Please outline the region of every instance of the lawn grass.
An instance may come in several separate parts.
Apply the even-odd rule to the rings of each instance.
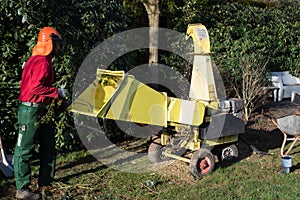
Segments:
[[[123,172],[108,168],[91,156],[88,152],[84,151],[75,152],[58,156],[57,165],[57,173],[55,182],[53,186],[50,190],[52,194],[45,199],[117,199],[191,199],[268,199],[272,200],[277,199],[296,199],[300,196],[299,165],[300,160],[296,153],[294,156],[292,172],[288,174],[281,173],[281,166],[280,162],[279,149],[275,149],[270,151],[274,155],[267,155],[263,156],[255,154],[224,167],[217,164],[215,171],[211,174],[201,179],[188,181],[186,177],[191,178],[186,171],[182,172],[182,177],[170,174],[170,168],[166,167],[161,170],[156,172],[140,173],[133,173]],[[13,199],[14,193],[14,180],[1,178],[1,192],[2,199]],[[33,178],[35,182],[37,166],[34,162],[35,167],[33,169]],[[293,152],[299,151],[300,147],[296,147]],[[153,185],[148,184],[149,181],[153,181]],[[187,169],[189,165],[183,164]]]
[[[239,142],[240,158],[237,162],[229,163],[216,163],[216,167],[212,174],[196,181],[190,174],[188,164],[181,161],[176,161],[162,169],[145,173],[124,172],[107,167],[101,162],[96,159],[87,151],[80,151],[57,155],[56,177],[52,188],[48,188],[51,193],[45,193],[44,199],[65,200],[71,199],[78,200],[86,199],[121,200],[130,200],[134,199],[141,200],[150,200],[154,199],[165,200],[169,200],[178,199],[182,200],[207,199],[238,199],[255,200],[259,199],[266,200],[282,199],[286,200],[293,199],[299,199],[300,195],[300,145],[294,147],[291,153],[293,157],[293,166],[289,174],[282,173],[280,153],[281,136],[279,130],[266,132],[259,131],[255,133],[247,131],[248,141],[260,149],[268,152],[268,155],[261,155],[254,153],[244,142]],[[6,179],[0,172],[0,199],[14,199],[15,191],[14,179]],[[37,181],[38,161],[33,161],[33,186]]]
[[[141,173],[131,173],[118,171],[104,166],[98,161],[93,161],[87,152],[76,152],[60,159],[58,163],[70,162],[74,162],[74,158],[93,162],[86,162],[68,169],[63,173],[59,173],[59,181],[71,186],[70,190],[76,188],[79,192],[69,192],[75,198],[82,199],[85,197],[88,199],[198,199],[202,198],[211,199],[288,199],[294,199],[300,196],[300,190],[299,173],[298,164],[300,160],[295,153],[294,160],[294,165],[290,174],[283,174],[281,171],[281,162],[279,154],[279,148],[269,151],[272,155],[260,156],[262,155],[253,154],[235,163],[231,163],[227,166],[217,165],[215,171],[210,175],[196,181],[194,180],[188,181],[187,178],[192,178],[188,173],[188,164],[183,164],[187,170],[182,172],[179,176],[170,174],[170,168],[176,171],[176,165],[164,168],[157,172]],[[154,181],[154,186],[148,186],[146,182],[150,180]],[[292,152],[298,152],[300,147],[295,147]]]

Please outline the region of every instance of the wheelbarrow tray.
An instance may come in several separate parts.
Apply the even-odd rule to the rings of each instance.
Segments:
[[[272,120],[275,125],[280,129],[283,134],[284,137],[283,142],[281,148],[281,156],[286,155],[288,155],[291,150],[297,141],[300,141],[300,115],[287,115],[289,116],[282,117],[275,120]],[[284,152],[284,149],[287,141],[292,141],[288,150]],[[292,137],[287,137],[290,136]]]
[[[291,115],[287,116],[280,118],[277,119],[277,122],[280,130],[288,134],[289,135],[300,135],[300,115]]]

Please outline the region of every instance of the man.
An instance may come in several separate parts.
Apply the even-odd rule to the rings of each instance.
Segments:
[[[20,88],[18,112],[18,138],[14,155],[14,165],[16,184],[17,189],[16,196],[17,199],[39,199],[40,195],[32,192],[29,188],[31,177],[31,171],[29,163],[34,151],[38,140],[40,145],[39,151],[40,157],[40,164],[38,186],[40,187],[50,185],[53,180],[54,176],[56,152],[55,147],[55,143],[54,128],[51,124],[43,123],[40,121],[45,114],[46,110],[45,106],[50,104],[53,99],[65,99],[67,91],[64,89],[53,87],[54,73],[52,62],[53,57],[60,54],[63,50],[62,39],[59,33],[52,27],[45,27],[40,30],[37,43],[34,47],[31,56],[26,63],[23,70]]]

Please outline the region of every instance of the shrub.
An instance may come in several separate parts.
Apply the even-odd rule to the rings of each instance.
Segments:
[[[1,126],[1,131],[6,141],[5,144],[10,144],[8,148],[13,149],[16,138],[17,124],[16,108],[18,103],[19,83],[21,77],[22,67],[23,63],[27,60],[36,41],[39,29],[45,26],[52,26],[56,28],[66,43],[64,55],[55,59],[54,63],[56,74],[56,85],[58,88],[60,84],[67,83],[67,89],[71,92],[74,79],[77,71],[86,55],[98,44],[105,39],[127,28],[128,19],[118,0],[85,1],[81,0],[27,1],[5,0],[0,3],[0,17],[2,26],[0,28],[1,45],[2,57],[1,64],[0,85],[1,90],[0,97],[0,101],[5,103],[0,104],[0,109],[2,114],[0,117]],[[61,113],[56,115],[57,145],[61,150],[66,149],[72,149],[74,146],[73,133],[75,132],[72,118],[69,113]]]

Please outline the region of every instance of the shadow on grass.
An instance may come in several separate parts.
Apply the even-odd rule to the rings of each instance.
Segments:
[[[216,168],[225,168],[230,166],[236,163],[249,157],[254,153],[255,153],[262,156],[278,156],[270,152],[270,150],[272,150],[280,148],[283,140],[283,136],[279,129],[275,129],[271,131],[264,131],[248,128],[246,128],[245,133],[239,135],[239,139],[237,145],[239,152],[239,158],[233,161],[224,161],[216,163]]]
[[[86,155],[85,157],[81,157],[73,161],[61,166],[57,167],[56,170],[57,171],[71,168],[75,166],[83,164],[90,163],[97,161],[98,160],[91,155]]]
[[[69,172],[61,175],[56,181],[66,182],[73,178],[86,174],[90,173],[94,173],[101,170],[106,169],[111,165],[115,166],[118,165],[123,165],[123,163],[129,163],[143,158],[147,153],[147,141],[143,140],[133,140],[127,141],[122,143],[109,146],[102,148],[90,150],[88,155],[83,156],[83,157],[79,155],[77,159],[70,161],[64,161],[68,163],[57,167],[56,170],[59,173],[64,173],[63,171],[73,170],[73,172]],[[128,152],[134,152],[124,155],[122,150],[126,150]]]
[[[291,155],[299,154],[300,152],[300,150],[296,151],[294,151]],[[297,149],[298,148],[299,150],[298,146],[299,148],[300,144],[296,145],[291,149]],[[291,140],[290,143],[292,142]]]
[[[108,168],[104,165],[99,166],[94,168],[91,168],[77,172],[78,173],[74,173],[64,176],[61,177],[56,179],[55,181],[60,182],[67,182],[72,179],[78,177],[82,175],[91,173],[95,173],[99,171]]]
[[[14,178],[9,178],[5,177],[1,172],[0,175],[0,198],[1,200],[4,199],[14,199],[15,189],[15,183]],[[9,198],[10,195],[13,198]]]
[[[77,166],[78,167],[82,169],[83,170],[78,171],[78,172],[74,170],[75,173],[69,174],[65,176],[61,176],[60,178],[56,178],[55,182],[56,181],[67,182],[71,179],[75,177],[81,176],[81,175],[90,173],[94,173],[100,170],[106,169],[108,167],[100,163],[99,162],[99,161],[91,155],[88,155],[82,158],[82,157],[74,161],[67,163],[67,164],[56,168],[56,170],[59,174],[60,171],[71,169],[72,169]],[[82,165],[88,165],[89,167],[85,169],[83,167],[79,167]],[[94,165],[96,167],[91,167]]]
[[[123,151],[137,153],[147,153],[148,145],[149,147],[148,140],[144,139],[138,140],[140,139],[133,139],[135,140],[130,140],[120,143],[112,144],[109,146],[103,147],[99,147],[98,150],[96,149],[91,150],[96,157],[99,158],[104,159],[108,159],[114,157],[118,157],[122,152]]]
[[[300,169],[300,163],[296,163],[298,164],[292,166],[291,168],[291,172],[295,171],[296,170]]]
[[[246,152],[247,148],[251,148],[249,149],[253,154],[253,151],[257,150],[258,150],[258,152],[254,152],[259,154],[264,152],[267,153],[271,150],[275,149],[280,148],[283,140],[283,135],[278,128],[271,131],[267,131],[257,130],[249,128],[246,128],[246,132],[244,134],[240,135],[240,146],[242,146]],[[255,146],[254,150],[253,149]]]

